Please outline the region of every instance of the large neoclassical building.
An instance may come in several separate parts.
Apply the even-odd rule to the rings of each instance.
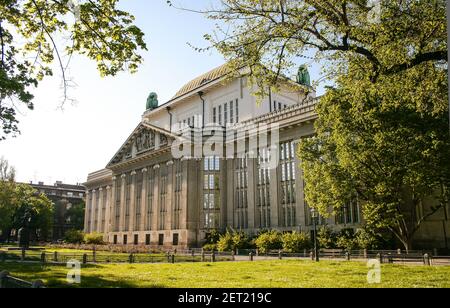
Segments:
[[[259,101],[252,93],[252,88],[245,77],[229,78],[226,66],[221,66],[191,81],[181,88],[170,101],[158,105],[155,94],[150,95],[142,120],[103,170],[91,173],[85,185],[87,189],[85,223],[85,232],[101,232],[112,244],[149,245],[161,248],[184,248],[201,246],[209,232],[214,229],[223,230],[230,228],[254,234],[262,229],[295,230],[310,232],[312,228],[311,212],[304,198],[304,182],[296,153],[296,144],[303,138],[313,135],[316,116],[314,109],[317,99],[306,78],[299,76],[297,81],[287,79],[282,82],[278,90]],[[355,201],[343,208],[340,214],[319,223],[333,225],[337,228],[356,228],[360,222],[360,207]],[[272,127],[265,133],[254,133],[255,127]],[[276,165],[271,167],[266,163],[269,157],[276,157]],[[222,138],[225,142],[222,146],[210,141]],[[202,153],[202,148],[210,148],[213,153]],[[235,128],[244,126],[244,133]],[[270,142],[264,143],[265,136]],[[187,140],[195,142],[182,143]]]

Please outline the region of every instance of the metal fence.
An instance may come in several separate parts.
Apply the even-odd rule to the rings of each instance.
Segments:
[[[45,288],[44,284],[41,280],[33,281],[35,282],[30,282],[10,276],[8,272],[4,271],[0,273],[0,289],[5,288],[10,288],[8,289],[15,288]]]

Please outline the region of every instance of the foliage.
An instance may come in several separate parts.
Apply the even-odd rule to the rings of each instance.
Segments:
[[[271,250],[279,250],[283,248],[283,243],[281,234],[277,231],[273,230],[261,234],[256,238],[255,243],[260,253],[267,253]]]
[[[85,235],[82,231],[75,229],[71,230],[69,230],[65,233],[65,237],[64,240],[66,243],[73,244],[82,244],[84,241]]]
[[[245,233],[239,232],[233,232],[227,231],[225,234],[221,235],[219,240],[217,244],[217,249],[220,251],[235,251],[238,249],[245,249],[249,248],[250,244],[250,240],[249,239]]]
[[[337,248],[344,249],[342,250],[350,251],[354,250],[358,248],[358,243],[356,239],[355,233],[353,229],[342,229],[337,236],[336,240],[336,244]]]
[[[220,238],[222,234],[217,230],[212,230],[207,234],[206,239],[206,243],[209,244],[217,244],[220,239]]]
[[[208,243],[203,246],[203,250],[206,251],[211,252],[216,251],[218,250],[217,245],[218,244],[214,244]]]
[[[81,203],[73,205],[70,209],[68,209],[65,215],[65,219],[70,222],[73,226],[75,230],[83,230],[84,228],[85,204],[86,203],[82,202]]]
[[[304,233],[292,232],[294,233],[287,233],[283,234],[282,238],[283,246],[283,251],[290,253],[298,253],[302,252],[306,249],[312,248],[311,247],[311,241],[308,235]]]
[[[18,132],[17,103],[21,103],[29,109],[33,109],[33,95],[30,91],[30,87],[36,87],[43,78],[53,74],[51,66],[55,61],[62,75],[64,103],[68,98],[67,91],[71,84],[67,71],[72,54],[81,54],[96,62],[99,71],[102,76],[115,76],[119,71],[128,70],[134,73],[143,59],[138,53],[140,49],[146,50],[146,45],[143,39],[144,35],[140,29],[134,25],[134,17],[128,13],[118,9],[118,0],[91,0],[75,5],[70,0],[28,0],[24,1],[14,0],[0,1],[0,129],[2,133],[0,140],[5,138],[9,134],[14,134]]]
[[[329,227],[323,226],[318,230],[317,237],[318,244],[320,248],[327,249],[335,249],[336,247],[336,235]]]
[[[0,181],[5,181],[14,182],[15,178],[15,168],[9,165],[9,163],[4,157],[0,157]]]
[[[85,234],[84,238],[84,242],[87,244],[97,245],[101,245],[105,244],[104,239],[104,235],[100,233],[94,232],[93,233],[87,234]]]

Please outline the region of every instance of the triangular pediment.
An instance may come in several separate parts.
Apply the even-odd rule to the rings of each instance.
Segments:
[[[136,158],[161,149],[170,146],[172,140],[177,136],[166,130],[153,125],[145,121],[139,124],[112,159],[107,165],[107,169],[113,166]]]

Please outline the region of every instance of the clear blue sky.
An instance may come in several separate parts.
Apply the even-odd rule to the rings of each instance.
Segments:
[[[18,181],[44,181],[51,184],[58,180],[70,183],[85,182],[88,173],[104,168],[114,154],[137,125],[145,108],[146,98],[150,92],[158,92],[160,104],[170,99],[183,84],[195,77],[225,62],[217,52],[199,53],[188,46],[188,42],[197,46],[205,46],[203,35],[212,31],[214,24],[202,15],[178,10],[168,6],[165,0],[127,0],[120,3],[121,8],[135,15],[137,24],[145,33],[149,51],[144,53],[145,61],[137,74],[122,73],[113,78],[100,78],[95,65],[81,56],[74,57],[71,63],[70,75],[77,86],[70,90],[70,97],[76,99],[76,104],[66,104],[62,110],[59,108],[61,101],[60,75],[55,67],[55,76],[44,81],[35,92],[35,111],[22,110],[20,127],[22,134],[16,138],[0,142],[0,156],[4,156],[17,170]],[[208,6],[211,1],[186,0],[177,2],[191,6]],[[318,80],[318,68],[312,67],[312,78]]]

